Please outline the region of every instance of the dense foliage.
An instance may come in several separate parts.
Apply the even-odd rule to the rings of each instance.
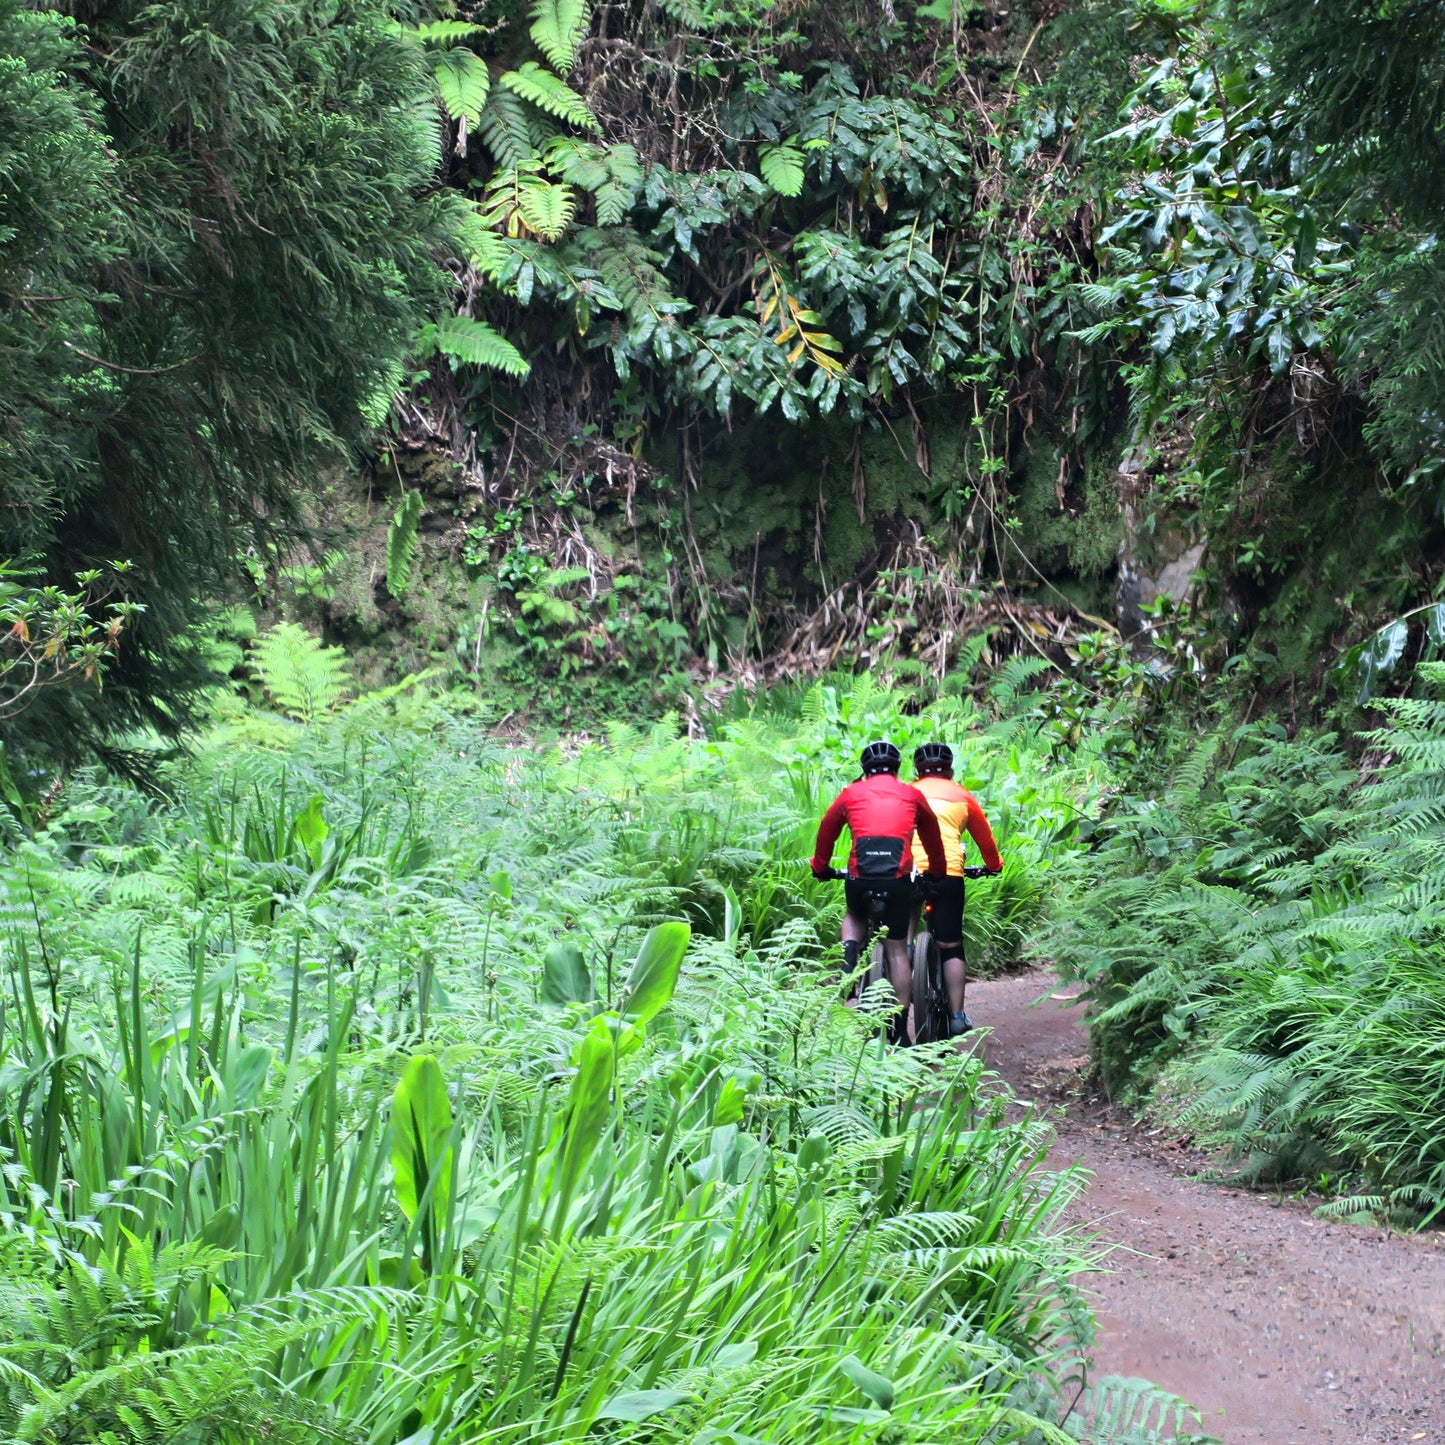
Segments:
[[[428,587],[376,602],[340,553],[325,598],[299,610],[362,650],[405,620],[411,659],[440,658],[524,697],[538,673],[623,690],[687,686],[685,672],[845,655],[946,669],[951,636],[999,622],[994,649],[1027,648],[1042,625],[1062,662],[1070,615],[1108,612],[1116,560],[1125,626],[1142,625],[1134,594],[1188,552],[1216,635],[1213,662],[1251,646],[1264,685],[1321,689],[1341,638],[1422,598],[1440,540],[1425,482],[1435,466],[1438,360],[1428,189],[1401,202],[1402,179],[1432,145],[1431,10],[1353,12],[1364,46],[1306,4],[1135,4],[953,7],[751,10],[545,6],[486,30],[422,26],[453,121],[451,179],[481,196],[458,326],[516,347],[503,358],[453,348],[404,409],[377,483],[425,490],[428,510],[460,518],[423,548]],[[427,461],[442,444],[461,468],[460,483]]]
[[[953,702],[911,721],[869,687],[815,689],[793,713],[742,715],[704,742],[616,727],[609,741],[541,751],[501,744],[478,719],[409,687],[347,705],[313,693],[328,718],[305,726],[240,709],[172,781],[183,794],[172,805],[98,778],[75,778],[37,809],[6,812],[5,965],[16,1004],[4,1013],[0,1106],[7,1283],[0,1315],[1,1413],[7,1438],[48,1441],[315,1439],[473,1441],[606,1438],[701,1442],[892,1439],[1157,1440],[1177,1411],[1137,1383],[1086,1383],[1090,1320],[1075,1281],[1089,1250],[1058,1218],[1081,1181],[1040,1168],[1050,1133],[1036,1117],[1010,1123],[975,1058],[942,1045],[907,1053],[884,1048],[879,998],[842,1008],[832,938],[840,899],[799,864],[840,740],[886,724],[917,737],[946,726],[991,803],[1012,869],[974,924],[1004,948],[1035,915],[1046,850],[1094,766],[1043,773],[1028,730]]]
[[[30,711],[29,735],[72,744],[139,721],[173,732],[197,684],[210,681],[191,624],[246,576],[244,555],[291,533],[319,469],[344,462],[386,412],[418,329],[445,292],[438,253],[451,232],[449,199],[434,193],[439,129],[424,109],[425,79],[411,47],[391,32],[383,5],[86,5],[73,20],[7,2],[0,10],[0,463],[0,556],[28,568],[36,584],[74,594],[76,573],[113,579],[115,563],[129,564],[118,583],[135,609],[123,643],[109,659],[107,690],[47,688]]]
[[[1445,1003],[1439,980],[1443,707],[1424,697],[1387,702],[1385,724],[1362,739],[1365,759],[1358,763],[1332,734],[1288,736],[1276,724],[1251,725],[1192,746],[1159,788],[1121,796],[1102,820],[1049,940],[1066,970],[1089,984],[1095,1054],[1110,1088],[1135,1102],[1148,1100],[1230,1152],[1249,1178],[1310,1186],[1340,1196],[1339,1212],[1379,1212],[1403,1221],[1435,1220],[1445,1206],[1445,1158],[1442,1153]],[[1439,664],[1424,665],[1432,685],[1445,681]]]

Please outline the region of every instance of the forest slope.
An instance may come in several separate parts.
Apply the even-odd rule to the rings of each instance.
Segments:
[[[1123,1416],[1176,1414],[1169,1399],[1141,1386],[1087,1385],[1091,1323],[1076,1281],[1090,1251],[1058,1218],[1083,1181],[1040,1169],[1050,1132],[983,1098],[980,1063],[943,1045],[901,1052],[884,1047],[878,998],[845,1009],[828,951],[840,900],[799,863],[820,795],[837,781],[840,731],[964,732],[979,716],[956,701],[910,721],[867,683],[812,693],[802,717],[743,715],[707,743],[616,727],[610,741],[545,752],[499,743],[480,719],[409,688],[367,698],[307,727],[240,710],[172,780],[179,800],[164,804],[102,777],[75,777],[34,812],[6,811],[5,947],[16,988],[0,1085],[7,1257],[5,1431],[28,1440],[168,1440],[183,1428],[219,1440],[515,1441],[586,1436],[696,1442],[1018,1437],[1115,1441]],[[959,748],[967,778],[987,790],[1011,865],[973,921],[977,952],[1017,950],[1049,865],[1042,841],[1092,785],[1090,768],[1021,769],[1025,732],[1004,722]]]

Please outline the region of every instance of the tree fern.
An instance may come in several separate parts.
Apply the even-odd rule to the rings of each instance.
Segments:
[[[595,131],[601,128],[581,97],[556,76],[533,61],[527,61],[514,70],[504,72],[498,83],[552,116],[583,129]]]
[[[510,88],[497,87],[492,92],[480,118],[477,130],[500,167],[514,168],[536,158],[538,153],[525,101]]]
[[[531,9],[531,38],[555,70],[562,75],[568,74],[574,66],[577,45],[586,32],[590,21],[590,0],[534,0]]]
[[[388,528],[386,556],[386,586],[393,597],[401,598],[410,590],[413,567],[419,543],[419,524],[423,509],[423,499],[419,490],[411,490],[406,493],[398,507]]]
[[[327,647],[296,623],[282,622],[258,637],[252,646],[251,660],[267,694],[278,710],[304,723],[328,715],[345,700],[350,690],[345,652],[339,647]]]
[[[491,76],[486,64],[480,57],[464,47],[456,46],[442,51],[434,58],[433,71],[440,97],[449,115],[454,119],[465,119],[473,126],[479,125],[491,88]]]

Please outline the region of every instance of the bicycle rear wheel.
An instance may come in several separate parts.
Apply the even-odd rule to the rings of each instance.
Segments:
[[[871,951],[869,964],[860,982],[860,998],[878,981],[890,977],[882,942],[875,943]]]
[[[949,1016],[936,942],[928,932],[921,932],[914,939],[911,990],[913,1010],[913,1034],[915,1044],[928,1043],[949,1037]]]

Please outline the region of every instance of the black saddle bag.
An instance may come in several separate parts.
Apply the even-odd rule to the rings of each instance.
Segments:
[[[863,880],[897,879],[900,875],[905,845],[904,840],[894,837],[863,837],[856,840],[854,851],[854,864],[856,877]]]

